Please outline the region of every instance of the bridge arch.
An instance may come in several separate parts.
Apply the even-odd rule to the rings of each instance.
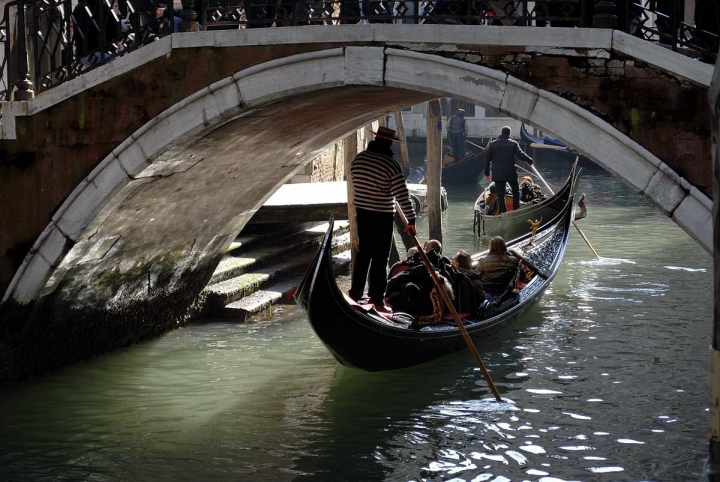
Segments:
[[[164,319],[150,330],[158,333],[178,323],[209,278],[221,254],[267,197],[310,159],[313,153],[385,113],[439,96],[449,96],[496,109],[560,137],[643,194],[709,251],[712,244],[711,201],[648,151],[593,114],[560,97],[493,69],[433,55],[384,47],[334,48],[286,57],[251,67],[213,84],[170,108],[142,127],[109,154],[61,206],[17,272],[2,302],[20,306],[36,303],[35,312],[79,324],[78,313],[90,320],[120,316],[142,307],[129,324],[137,329],[149,317]],[[119,345],[116,332],[98,346],[95,332],[93,349],[101,352]],[[282,122],[283,117],[299,115],[303,122]]]
[[[238,117],[252,116],[255,109],[295,96],[348,86],[390,87],[435,96],[452,96],[475,104],[499,109],[510,116],[563,138],[572,146],[629,184],[670,217],[709,251],[711,244],[711,201],[647,150],[593,114],[560,97],[492,69],[432,55],[383,47],[346,47],[301,54],[264,63],[239,72],[200,91],[167,110],[137,131],[104,159],[87,179],[68,198],[38,241],[13,281],[5,297],[23,303],[33,299],[49,277],[53,266],[60,266],[68,240],[84,240],[83,232],[107,203],[131,180],[164,176],[163,172],[176,172],[178,162],[168,162],[195,140]],[[324,127],[321,133],[307,133],[325,142],[336,140],[381,113],[375,108],[365,116]],[[270,195],[270,191],[241,213],[246,217]],[[308,143],[316,149],[322,147],[312,138]]]

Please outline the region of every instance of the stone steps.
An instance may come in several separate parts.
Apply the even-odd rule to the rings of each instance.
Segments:
[[[268,310],[275,305],[294,303],[293,296],[298,287],[304,273],[303,271],[296,276],[288,280],[270,285],[265,289],[259,290],[248,296],[227,305],[217,315],[222,317],[242,321],[246,321],[248,317]],[[350,251],[345,251],[333,257],[333,268],[336,274],[346,273],[349,269],[350,265]]]
[[[227,255],[219,265],[209,284],[203,291],[204,302],[203,313],[208,316],[219,316],[243,320],[249,315],[263,311],[273,304],[281,302],[293,302],[290,293],[297,286],[314,256],[327,228],[327,223],[311,229],[305,229],[294,237],[281,240],[273,239],[272,244],[255,241],[261,244],[255,249],[244,249],[236,255]],[[336,255],[349,249],[351,235],[347,231],[347,223],[336,223],[331,254]],[[347,255],[335,256],[338,271],[349,267],[349,251]]]
[[[273,236],[255,236],[253,240],[248,243],[249,236],[238,237],[240,245],[231,253],[225,255],[221,260],[211,278],[209,284],[214,285],[226,280],[242,275],[251,269],[258,269],[279,258],[286,256],[288,252],[294,252],[314,251],[321,241],[324,233],[327,229],[327,223],[321,225],[288,235],[277,238]],[[347,222],[335,222],[334,237],[348,232]],[[244,246],[242,240],[246,240]]]
[[[315,228],[317,223],[300,223],[296,224],[280,224],[274,226],[267,224],[260,226],[248,224],[226,250],[225,253],[237,252],[241,249],[245,250],[263,242],[268,242],[268,240],[273,238],[277,241],[283,240],[302,231]]]

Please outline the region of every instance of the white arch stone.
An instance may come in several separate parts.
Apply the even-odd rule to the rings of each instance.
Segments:
[[[386,86],[460,98],[472,103],[495,107],[510,115],[551,133],[559,132],[566,141],[604,167],[627,181],[689,233],[709,252],[712,248],[711,201],[645,149],[597,117],[566,100],[495,70],[429,54],[379,47],[346,47],[296,55],[267,62],[239,72],[200,91],[166,110],[134,133],[99,164],[65,201],[35,244],[10,284],[2,302],[10,298],[19,303],[27,303],[36,297],[73,245],[98,216],[107,216],[121,200],[113,197],[127,184],[132,181],[153,163],[153,176],[163,175],[162,163],[175,146],[183,145],[235,118],[251,113],[254,108],[305,93],[352,85]]]

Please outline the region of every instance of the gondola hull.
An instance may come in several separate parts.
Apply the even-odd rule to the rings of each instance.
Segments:
[[[575,193],[573,189],[577,187],[576,179],[579,172],[576,164],[573,164],[567,180],[564,186],[552,196],[539,203],[521,207],[515,211],[509,211],[499,215],[488,215],[483,213],[480,207],[480,197],[475,205],[475,216],[473,229],[479,237],[488,237],[501,236],[508,241],[521,236],[531,231],[532,223],[539,221],[540,225],[552,219],[560,212]]]
[[[485,151],[479,153],[465,156],[462,160],[454,162],[442,168],[442,180],[443,184],[461,184],[476,183],[483,171],[485,163]]]
[[[372,308],[357,305],[344,295],[337,286],[330,264],[331,226],[313,262],[296,292],[295,299],[305,312],[314,331],[341,364],[369,371],[381,371],[399,369],[427,362],[464,349],[466,345],[458,327],[450,320],[446,323],[414,329],[401,317],[379,313]],[[508,245],[539,270],[537,275],[515,296],[505,303],[505,310],[498,313],[488,312],[475,318],[465,320],[465,328],[474,340],[480,341],[491,332],[510,323],[535,305],[557,272],[567,243],[573,212],[571,198],[557,217],[540,228],[533,239],[528,235]]]

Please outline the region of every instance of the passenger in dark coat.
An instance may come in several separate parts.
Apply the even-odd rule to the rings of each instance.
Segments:
[[[463,306],[463,298],[471,298],[472,307],[469,311],[472,313],[476,312],[480,304],[485,300],[484,290],[480,275],[472,267],[473,262],[470,254],[461,249],[452,259],[452,264],[458,271],[456,291],[459,299],[458,308],[461,311],[466,311],[468,306]],[[467,292],[467,288],[471,289],[470,293]],[[462,286],[465,279],[466,286]]]
[[[516,157],[525,161],[532,166],[534,160],[524,152],[516,141],[510,138],[511,130],[509,126],[504,126],[499,137],[490,143],[487,152],[484,170],[487,179],[496,182],[497,193],[505,193],[506,182],[511,186],[513,195],[513,209],[518,210],[520,203],[520,193],[515,162]],[[499,202],[499,213],[506,212],[506,207],[504,202]]]
[[[519,264],[519,259],[508,252],[505,241],[502,237],[496,236],[491,241],[488,255],[480,259],[476,268],[485,292],[498,296],[502,294],[506,291],[513,281],[517,272]]]

